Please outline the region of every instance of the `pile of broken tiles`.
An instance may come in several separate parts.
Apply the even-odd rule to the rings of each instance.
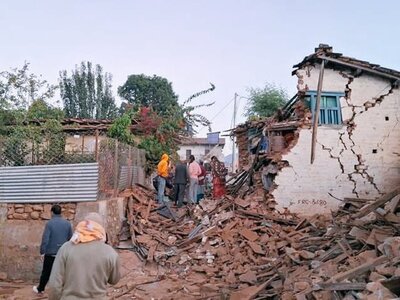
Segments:
[[[397,211],[400,195],[400,188],[374,200],[350,199],[343,201],[343,207],[332,216],[315,216],[311,218],[302,219],[290,214],[280,214],[272,210],[262,197],[247,196],[243,199],[227,196],[220,200],[204,199],[199,205],[180,208],[169,207],[175,218],[167,218],[159,214],[153,192],[137,185],[127,198],[128,204],[128,222],[133,248],[143,260],[155,264],[164,270],[163,276],[177,278],[183,282],[193,274],[201,274],[203,279],[198,282],[198,287],[184,290],[188,297],[202,297],[211,293],[233,299],[393,299],[400,295],[400,218]]]

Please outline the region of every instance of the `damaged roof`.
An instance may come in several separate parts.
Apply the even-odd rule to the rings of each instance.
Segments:
[[[333,52],[333,48],[326,44],[320,44],[318,48],[315,48],[315,53],[307,56],[303,59],[303,61],[293,66],[295,69],[292,73],[293,76],[298,69],[310,64],[319,63],[323,60],[325,60],[329,63],[328,67],[330,64],[342,67],[353,69],[357,71],[363,71],[383,77],[388,78],[394,80],[400,80],[400,73],[399,71],[383,67],[377,64],[373,64],[369,62],[345,56],[341,53]]]

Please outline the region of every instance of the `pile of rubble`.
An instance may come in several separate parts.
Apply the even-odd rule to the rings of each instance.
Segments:
[[[271,211],[262,195],[253,194],[244,198],[235,198],[228,196],[221,200],[203,200],[199,205],[178,209],[169,206],[158,208],[154,200],[154,192],[138,185],[128,196],[128,226],[133,250],[144,260],[155,263],[165,271],[164,276],[184,279],[195,273],[204,275],[200,281],[183,291],[187,296],[211,298],[211,294],[238,299],[376,299],[394,299],[400,291],[400,237],[396,237],[400,229],[400,217],[396,214],[400,196],[400,188],[374,201],[359,199],[344,199],[342,208],[330,219],[319,216],[307,219],[300,219],[290,214],[280,214]]]

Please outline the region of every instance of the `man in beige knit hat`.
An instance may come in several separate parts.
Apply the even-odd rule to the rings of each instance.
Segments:
[[[113,248],[105,243],[106,236],[102,218],[98,213],[90,213],[77,226],[71,240],[63,245],[60,249],[56,257],[48,286],[49,286],[49,300],[90,299],[107,299],[106,295],[107,283],[114,285],[120,280],[119,260],[118,255]]]

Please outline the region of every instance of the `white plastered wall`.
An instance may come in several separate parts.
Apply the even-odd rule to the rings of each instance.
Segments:
[[[324,75],[323,86],[323,91],[344,93],[347,85],[350,91],[348,99],[341,98],[342,117],[345,123],[353,118],[354,127],[345,124],[341,126],[319,126],[317,135],[316,156],[314,163],[310,165],[311,129],[301,129],[297,145],[281,159],[289,161],[289,167],[283,169],[276,178],[275,182],[277,186],[273,193],[279,210],[287,208],[292,212],[302,215],[310,215],[318,213],[326,214],[337,209],[340,202],[333,197],[341,199],[346,197],[375,198],[382,194],[390,191],[400,185],[400,89],[392,89],[389,81],[379,77],[364,74],[349,81],[348,74],[342,74],[337,71],[327,68]],[[298,90],[317,90],[319,67],[315,66],[298,71],[297,75],[299,79]]]
[[[209,149],[211,153],[207,156],[208,161],[213,156],[215,156],[222,161],[224,160],[224,156],[222,152],[222,146],[215,147],[215,145],[198,145],[192,144],[194,145],[182,145],[178,146],[180,147],[178,151],[177,152],[181,160],[185,160],[186,158],[186,150],[191,150],[191,154],[194,155],[196,160],[204,160],[205,152],[206,149]]]

